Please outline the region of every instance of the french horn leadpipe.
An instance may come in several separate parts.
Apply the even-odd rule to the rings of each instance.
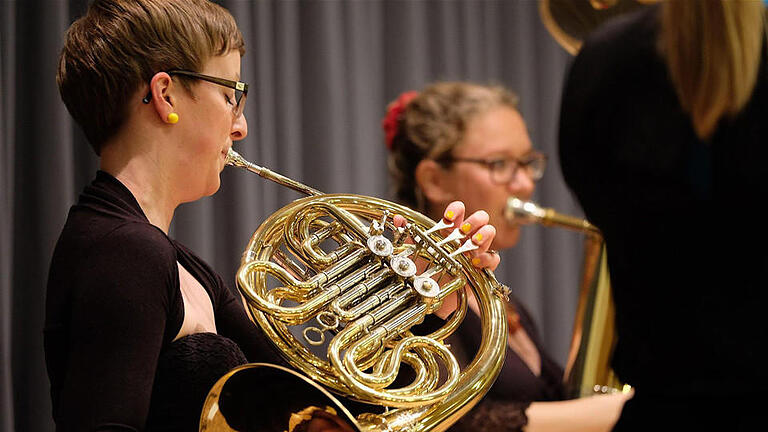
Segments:
[[[533,202],[525,201],[515,197],[509,197],[504,214],[507,220],[525,223],[537,223],[543,226],[567,229],[585,234],[583,264],[579,292],[579,298],[569,353],[564,375],[564,384],[570,397],[582,397],[594,394],[629,390],[628,386],[622,384],[610,366],[611,355],[616,341],[614,318],[614,307],[610,287],[610,281],[605,253],[605,244],[599,229],[584,219],[559,213],[551,208],[544,208]]]
[[[474,268],[464,252],[477,247],[449,222],[433,220],[407,207],[374,197],[349,194],[327,194],[246,160],[230,149],[226,162],[309,196],[291,202],[268,217],[254,232],[242,257],[235,281],[255,322],[295,372],[305,378],[299,380],[371,407],[370,412],[353,413],[337,401],[332,403],[358,432],[445,431],[484,396],[499,374],[504,358],[507,334],[504,301],[509,289],[498,283],[490,270]],[[462,370],[444,340],[458,328],[467,311],[466,289],[471,289],[479,303],[482,324],[481,343],[474,360]],[[235,430],[225,428],[224,399],[229,380],[266,371],[254,365],[234,370],[220,379],[208,394],[201,416],[200,430]],[[443,326],[426,335],[415,334],[411,329],[432,313],[453,293],[457,298],[457,309],[445,319]],[[399,382],[401,363],[407,363],[414,375],[404,384]],[[392,215],[401,215],[406,222],[404,226],[395,226]],[[303,395],[305,390],[297,389],[290,394]],[[264,392],[263,384],[253,392]],[[291,429],[284,425],[275,432]]]

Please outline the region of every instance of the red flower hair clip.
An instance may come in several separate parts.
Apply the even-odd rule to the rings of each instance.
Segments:
[[[418,91],[408,91],[403,93],[394,101],[387,106],[387,112],[382,121],[382,127],[385,133],[385,143],[388,150],[392,151],[393,141],[398,131],[398,125],[400,117],[408,104],[418,95]]]

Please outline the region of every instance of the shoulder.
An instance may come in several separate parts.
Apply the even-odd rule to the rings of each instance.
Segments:
[[[647,45],[648,39],[655,39],[659,25],[660,9],[658,5],[611,19],[599,27],[586,38],[579,55],[588,55],[596,51],[625,52],[627,56],[632,56],[634,50]]]
[[[79,270],[73,276],[76,295],[110,299],[112,301],[127,300],[142,303],[159,300],[166,305],[178,286],[178,271],[176,261],[176,253],[170,240],[161,230],[147,223],[126,222],[94,239],[79,261],[73,265]]]
[[[172,265],[175,269],[176,253],[172,241],[159,229],[151,224],[138,222],[126,222],[105,233],[93,242],[93,251],[89,254],[91,258],[96,260],[115,259],[125,266],[146,266],[152,268],[160,265],[165,266]]]
[[[572,64],[571,73],[576,75],[585,80],[588,75],[595,82],[600,82],[604,79],[602,72],[625,68],[633,69],[638,67],[640,57],[657,56],[656,46],[660,9],[657,5],[630,14],[617,17],[608,21],[598,28],[587,37]]]

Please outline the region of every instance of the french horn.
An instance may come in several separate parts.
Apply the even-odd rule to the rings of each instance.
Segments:
[[[436,222],[409,208],[377,198],[347,194],[323,194],[313,188],[252,163],[230,149],[226,164],[244,169],[307,195],[289,204],[268,217],[254,233],[243,254],[236,282],[254,319],[303,382],[316,389],[326,389],[327,406],[343,416],[357,431],[443,431],[481,400],[498,375],[504,359],[507,332],[503,301],[509,289],[498,283],[491,271],[474,268],[464,252],[477,247],[459,230],[444,221]],[[474,360],[462,371],[444,340],[458,327],[467,311],[466,289],[472,289],[481,309],[482,343]],[[227,380],[257,369],[246,365],[221,378],[209,394],[201,415],[200,430],[266,430],[255,427],[235,429],[227,422],[221,401],[227,394]],[[458,307],[438,327],[419,332],[413,329],[455,293]],[[357,409],[347,409],[339,399],[351,400]],[[405,218],[404,225],[393,223],[394,214]],[[291,431],[287,424],[278,422],[282,430]]]
[[[533,202],[521,200],[515,197],[510,197],[505,208],[505,217],[509,220],[517,220],[524,223],[537,223],[543,226],[560,228],[578,232],[584,234],[584,253],[578,303],[570,347],[564,375],[564,382],[568,395],[573,398],[587,396],[598,393],[610,393],[618,391],[629,391],[629,386],[625,385],[618,379],[610,365],[611,356],[616,342],[616,335],[614,323],[614,307],[605,252],[605,244],[599,229],[585,219],[559,213],[553,209],[542,207]]]

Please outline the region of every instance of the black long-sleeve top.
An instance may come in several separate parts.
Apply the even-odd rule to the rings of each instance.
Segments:
[[[280,361],[261,331],[249,320],[240,301],[225,285],[221,278],[204,261],[149,222],[131,192],[112,175],[99,171],[93,183],[85,188],[78,201],[71,209],[51,260],[46,302],[45,351],[55,418],[58,431],[130,430],[158,429],[171,415],[186,416],[184,423],[196,425],[206,390],[229,368],[245,361]],[[212,302],[218,335],[205,334],[173,340],[180,330],[184,316],[177,261],[206,289]],[[181,413],[158,412],[158,405],[177,402],[192,399]],[[198,383],[196,391],[204,394],[192,397],[184,383]],[[154,427],[148,416],[159,420]]]
[[[761,220],[760,203],[768,194],[768,179],[765,168],[768,158],[768,75],[765,52],[753,96],[740,115],[722,120],[710,140],[698,140],[688,114],[681,108],[656,45],[661,10],[655,7],[608,23],[587,40],[572,65],[564,88],[559,135],[560,162],[565,181],[576,195],[587,216],[604,234],[615,302],[618,340],[612,364],[621,379],[636,386],[638,393],[684,397],[688,395],[732,397],[757,393],[754,384],[767,381],[762,347],[768,338],[764,312],[768,289],[768,226]]]

